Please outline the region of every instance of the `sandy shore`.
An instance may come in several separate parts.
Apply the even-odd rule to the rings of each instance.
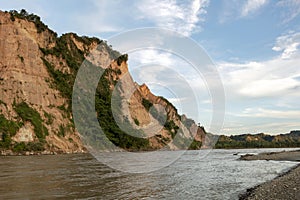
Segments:
[[[249,189],[248,188],[246,193],[240,195],[240,200],[271,200],[275,199],[280,200],[278,199],[287,200],[296,200],[300,199],[300,164],[299,164],[287,172],[270,181],[254,187]],[[296,151],[287,152],[269,153],[264,153],[256,155],[246,155],[239,158],[242,160],[277,160],[296,161],[300,161],[300,150]]]

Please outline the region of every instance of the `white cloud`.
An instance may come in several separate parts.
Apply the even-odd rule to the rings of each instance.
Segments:
[[[206,13],[206,8],[209,4],[209,0],[195,0],[187,2],[174,0],[135,0],[128,2],[124,0],[114,1],[107,1],[89,0],[92,7],[91,11],[80,15],[75,20],[81,24],[81,30],[87,30],[92,33],[111,33],[118,32],[138,27],[153,26],[175,30],[186,36],[189,36],[200,29],[199,23],[204,21],[204,17]]]
[[[140,18],[149,20],[153,22],[155,26],[169,29],[177,31],[186,36],[190,36],[193,32],[199,30],[199,22],[204,21],[204,15],[206,14],[206,10],[205,10],[209,3],[209,0],[193,0],[190,4],[184,3],[180,3],[175,0],[146,0],[140,1],[137,5],[138,9],[142,12]]]
[[[184,80],[190,87],[199,92],[200,90],[203,94],[207,89],[207,88],[202,75],[197,72],[192,65],[188,63],[184,60],[179,57],[175,54],[161,50],[148,48],[150,49],[140,49],[136,51],[129,53],[129,66],[134,77],[136,81],[140,83],[145,82],[163,82],[169,85],[179,85],[182,83],[178,80]],[[143,70],[137,69],[142,68]],[[135,68],[137,70],[135,73]]]
[[[242,134],[251,133],[261,133],[261,132],[269,134],[279,134],[287,133],[291,130],[298,130],[299,128],[299,123],[293,122],[269,122],[267,123],[265,122],[257,124],[246,124],[237,122],[235,123],[229,123],[225,124],[224,128],[222,129],[223,133],[230,135],[234,135],[244,133]]]
[[[242,17],[249,16],[247,15],[252,14],[256,12],[261,8],[269,2],[266,0],[249,0],[243,5],[242,9],[241,14]]]
[[[283,8],[282,10],[283,18],[284,18],[282,23],[284,24],[289,22],[296,18],[300,13],[300,1],[298,0],[282,0],[277,3],[277,5],[282,8]]]
[[[183,101],[187,100],[187,98],[183,97],[179,98],[168,98],[168,99],[171,103],[175,103],[180,102],[181,103]]]
[[[267,131],[273,133],[283,133],[289,130],[299,128],[300,106],[299,107],[300,89],[300,51],[292,44],[299,43],[299,33],[290,32],[289,34],[277,38],[273,50],[278,51],[279,55],[270,59],[258,62],[237,63],[233,62],[219,63],[218,66],[223,82],[225,88],[226,100],[228,102],[227,113],[227,118],[225,121],[225,127],[222,132],[229,134],[236,133],[258,132]],[[233,121],[237,123],[232,124]],[[295,47],[294,49],[290,46]],[[285,126],[280,126],[284,124]]]
[[[290,78],[285,78],[287,79],[277,79],[271,80],[273,79],[265,80],[257,80],[246,85],[242,88],[239,90],[240,94],[251,97],[256,97],[273,96],[277,96],[283,94],[281,93],[286,93],[291,89],[300,86],[299,82],[296,81]]]
[[[135,65],[140,65],[152,63],[152,64],[154,63],[160,65],[167,66],[171,66],[173,63],[172,54],[167,52],[162,52],[154,49],[148,48],[150,49],[144,49],[132,52],[129,55],[131,60],[130,61],[130,62],[134,62]]]
[[[290,119],[299,118],[300,116],[300,110],[279,110],[260,108],[247,108],[240,114],[238,114],[238,116],[247,117],[251,117],[258,118],[256,117],[263,118],[277,118],[281,119],[285,118]]]
[[[299,65],[300,61],[300,52],[297,47],[299,46],[300,40],[300,33],[291,33],[287,35],[278,37],[273,50],[280,52],[280,56],[264,61],[259,62],[237,63],[232,62],[220,63],[218,67],[220,71],[225,87],[230,95],[228,96],[241,96],[255,98],[285,96],[283,95],[294,96],[298,96],[300,89],[300,81],[296,78],[300,76],[300,69]]]
[[[300,75],[300,68],[296,66],[298,66],[300,62],[300,57],[291,60],[287,60],[280,58],[276,58],[268,61],[260,62],[251,62],[243,64],[229,63],[223,63],[219,64],[219,67],[223,82],[225,86],[227,96],[233,96],[235,97],[240,96],[256,98],[271,97],[277,97],[279,96],[295,94],[300,91],[300,82],[295,79],[295,77]]]
[[[300,44],[300,32],[294,33],[295,32],[290,32],[289,34],[281,36],[276,39],[276,43],[272,50],[280,52],[282,52],[282,53],[281,57],[284,59],[288,59],[290,58],[300,50],[298,48]]]

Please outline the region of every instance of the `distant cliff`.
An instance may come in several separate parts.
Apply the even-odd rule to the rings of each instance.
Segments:
[[[279,148],[296,147],[300,147],[300,131],[291,131],[290,133],[275,135],[270,135],[262,133],[258,134],[247,134],[228,136],[223,136],[225,135],[220,136],[218,141],[215,146],[215,148]]]
[[[115,51],[103,41],[96,38],[80,37],[73,33],[64,34],[59,37],[42,22],[39,17],[22,9],[20,13],[16,11],[6,12],[0,12],[0,149],[4,152],[10,151],[17,152],[43,152],[48,153],[55,152],[70,153],[86,151],[79,134],[75,129],[71,108],[72,91],[77,72],[84,60],[89,60],[99,67],[108,66],[103,68],[105,74],[99,82],[95,98],[97,115],[99,123],[107,137],[116,145],[127,150],[146,150],[159,149],[163,147],[174,150],[183,148],[187,143],[191,143],[190,149],[198,149],[210,142],[205,140],[206,134],[203,127],[198,127],[193,120],[179,115],[175,107],[165,99],[154,95],[145,84],[139,85],[133,81],[130,75],[126,80],[126,84],[122,84],[118,89],[121,95],[125,96],[126,87],[134,88],[134,92],[130,99],[127,107],[123,102],[122,106],[128,108],[125,113],[120,113],[120,120],[128,120],[132,130],[136,130],[138,134],[146,134],[145,138],[131,136],[125,133],[114,121],[111,109],[111,96],[114,88],[123,75],[128,73],[127,55],[121,55]],[[157,132],[142,129],[150,123],[160,124],[163,128]],[[92,50],[97,57],[91,59],[88,55]],[[161,114],[161,107],[166,112],[165,120]],[[173,142],[174,137],[177,133],[180,139]]]

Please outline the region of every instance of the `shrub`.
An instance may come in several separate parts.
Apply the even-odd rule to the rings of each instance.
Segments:
[[[117,64],[120,66],[122,63],[123,62],[127,62],[128,58],[128,54],[124,54],[120,56],[115,60],[117,60]]]
[[[142,100],[142,104],[148,112],[150,109],[153,105],[149,100],[148,100],[143,98]]]
[[[16,143],[13,147],[13,151],[15,152],[19,152],[26,151],[26,144],[23,142],[19,143]]]
[[[47,25],[44,24],[41,20],[39,16],[33,14],[29,14],[25,9],[23,9],[19,12],[15,10],[11,10],[10,13],[10,19],[13,21],[15,21],[15,18],[24,19],[28,20],[29,21],[34,23],[37,29],[37,32],[40,33],[48,29],[49,31],[54,33],[56,36],[57,34],[52,31],[49,30]]]
[[[10,136],[14,136],[18,130],[22,125],[22,123],[18,123],[13,121],[8,120],[4,117],[5,116],[1,114],[0,117],[0,133],[9,135]]]
[[[137,126],[139,126],[140,123],[138,119],[134,118],[134,121]]]
[[[65,136],[65,127],[62,125],[59,126],[58,136],[63,137]]]
[[[202,142],[201,141],[197,141],[194,139],[189,147],[189,150],[196,150],[201,148],[202,144]]]
[[[47,120],[46,123],[47,125],[51,125],[53,123],[54,117],[53,115],[48,113],[44,111],[44,115]]]
[[[20,62],[24,63],[24,57],[19,55],[18,54],[18,58],[22,61]]]
[[[171,121],[167,121],[164,125],[164,127],[168,130],[172,137],[173,138],[174,138],[179,128],[174,122],[173,120],[169,120]]]
[[[9,148],[11,144],[11,136],[7,133],[2,133],[2,141],[0,141],[0,147],[3,148]]]
[[[27,143],[23,142],[18,143],[14,144],[12,150],[15,152],[33,151],[37,152],[38,151],[43,151],[45,149],[42,143],[40,142],[31,142]]]
[[[30,107],[28,105],[26,102],[22,102],[16,105],[14,102],[14,108],[17,113],[21,118],[24,121],[22,122],[29,121],[30,121],[34,127],[34,132],[41,142],[42,141],[44,140],[46,135],[48,135],[48,131],[46,127],[43,125],[43,121],[40,115],[37,111]]]

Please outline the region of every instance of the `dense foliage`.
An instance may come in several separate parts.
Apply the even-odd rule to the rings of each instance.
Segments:
[[[145,108],[148,112],[153,105],[150,101],[144,98],[142,100],[142,104]]]
[[[100,80],[96,92],[95,100],[95,104],[96,110],[98,114],[98,120],[101,127],[108,139],[115,145],[124,149],[133,150],[149,150],[149,141],[143,138],[135,137],[126,133],[120,128],[116,122],[112,113],[111,96],[112,95],[110,90],[109,84],[112,84],[108,80],[108,71],[106,70]],[[132,128],[131,131],[134,135],[140,135],[139,131]]]
[[[21,118],[23,122],[29,121],[34,127],[34,131],[40,142],[44,142],[45,138],[48,134],[48,129],[43,125],[43,121],[39,113],[28,105],[26,102],[22,102],[18,104],[14,104],[14,108],[17,113]]]
[[[171,120],[167,121],[164,125],[164,127],[168,130],[172,137],[173,138],[174,138],[179,128],[174,122],[173,120]]]
[[[45,135],[49,134],[48,133],[48,130],[42,124],[42,120],[38,112],[34,110],[34,109],[30,107],[24,102],[13,106],[15,110],[19,116],[20,117],[22,118],[23,122],[28,121],[29,121],[33,124],[35,133],[38,138],[39,138],[39,142],[34,142],[24,143],[26,142],[17,143],[12,141],[12,137],[16,134],[19,129],[25,123],[7,120],[3,115],[0,115],[0,133],[1,137],[0,144],[0,149],[11,149],[15,152],[30,151],[40,151],[44,150],[44,143]]]
[[[81,64],[84,60],[84,52],[77,48],[70,38],[70,34],[65,34],[56,39],[56,46],[51,49],[40,48],[44,55],[53,55],[59,58],[65,59],[67,64],[72,72],[70,73],[63,72],[57,69],[49,62],[43,57],[41,58],[46,66],[49,73],[53,79],[53,83],[54,87],[60,91],[61,95],[67,99],[68,111],[71,112],[71,102],[73,86],[76,76],[78,70]]]
[[[189,145],[189,150],[197,150],[201,148],[202,144],[203,143],[199,141],[193,140],[190,146]]]
[[[128,55],[126,54],[124,54],[120,56],[115,60],[117,60],[117,64],[120,66],[122,62],[127,62],[128,58]]]
[[[225,135],[220,136],[218,141],[215,146],[215,148],[277,148],[296,147],[300,147],[300,134],[299,135],[295,134],[300,131],[293,131],[289,134],[284,134],[273,136],[272,135],[260,134],[253,135],[247,134],[231,136],[223,136]]]
[[[1,113],[0,118],[0,133],[2,138],[1,139],[0,144],[0,148],[9,148],[9,147],[11,143],[11,137],[13,137],[16,133],[18,130],[22,125],[23,124],[19,123],[13,121],[7,120]]]
[[[13,145],[13,149],[11,149],[15,152],[34,151],[42,151],[44,150],[44,146],[42,142],[29,142],[27,143],[23,142],[19,142],[21,143],[17,143]]]

